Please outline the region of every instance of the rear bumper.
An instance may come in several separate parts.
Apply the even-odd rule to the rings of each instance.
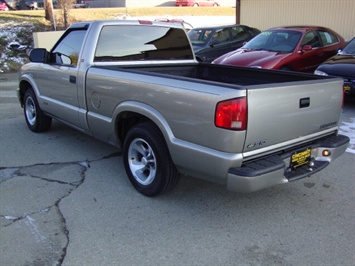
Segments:
[[[246,193],[253,192],[277,185],[286,183],[310,176],[320,171],[327,166],[330,162],[334,160],[344,153],[349,143],[349,138],[346,136],[340,135],[329,136],[315,142],[305,144],[292,150],[288,150],[283,152],[259,159],[247,162],[240,167],[229,169],[227,179],[227,189],[233,191]],[[290,164],[292,154],[297,151],[301,150],[307,148],[311,148],[311,160],[309,163],[295,169],[291,169]],[[331,154],[328,156],[324,156],[322,152],[326,150]]]

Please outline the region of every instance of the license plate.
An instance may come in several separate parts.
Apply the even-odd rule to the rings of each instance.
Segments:
[[[345,85],[343,88],[344,88],[344,93],[348,94],[350,91],[350,86]]]
[[[311,150],[312,149],[308,148],[307,149],[293,153],[291,157],[291,163],[290,165],[292,169],[295,169],[301,166],[309,163],[311,158]]]

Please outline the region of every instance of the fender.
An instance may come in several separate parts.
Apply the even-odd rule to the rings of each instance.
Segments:
[[[164,137],[169,148],[169,150],[175,137],[168,123],[161,113],[152,107],[146,104],[139,102],[131,101],[127,101],[118,105],[114,111],[112,116],[113,118],[111,125],[111,132],[115,132],[119,146],[122,147],[122,144],[118,137],[117,127],[116,126],[123,114],[127,112],[131,112],[136,113],[143,116],[147,118],[155,123],[162,133]]]
[[[31,74],[20,74],[19,88],[17,90],[17,96],[20,102],[22,108],[23,106],[23,96],[25,92],[25,91],[28,87],[27,84],[29,84],[32,88],[38,100],[40,97],[40,95],[39,90]],[[43,106],[41,102],[42,101],[38,101],[41,108],[41,110]]]

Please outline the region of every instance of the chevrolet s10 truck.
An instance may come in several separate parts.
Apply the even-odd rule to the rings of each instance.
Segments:
[[[43,132],[49,130],[52,119],[56,119],[98,139],[116,146],[123,150],[123,159],[126,172],[131,183],[138,191],[147,196],[155,196],[172,189],[176,185],[181,174],[191,176],[224,185],[231,191],[242,192],[251,192],[303,178],[318,172],[345,152],[350,138],[338,134],[338,124],[342,108],[343,94],[342,89],[343,81],[339,78],[289,72],[217,65],[197,62],[185,31],[181,25],[160,22],[115,20],[83,22],[70,26],[54,46],[50,52],[40,48],[32,50],[29,63],[23,66],[20,72],[18,95],[28,127],[34,132]]]

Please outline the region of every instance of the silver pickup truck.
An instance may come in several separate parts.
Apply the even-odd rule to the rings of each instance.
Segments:
[[[147,196],[155,196],[172,189],[177,183],[181,173],[224,185],[230,190],[240,192],[251,192],[307,177],[319,171],[345,152],[350,138],[338,134],[338,124],[343,102],[342,79],[297,73],[217,65],[197,62],[185,31],[181,26],[170,23],[143,21],[96,21],[78,23],[69,27],[50,52],[43,49],[34,49],[30,55],[31,62],[23,66],[20,72],[18,95],[29,129],[36,133],[49,130],[53,118],[63,122],[85,133],[122,149],[125,169],[131,183],[138,191]]]

